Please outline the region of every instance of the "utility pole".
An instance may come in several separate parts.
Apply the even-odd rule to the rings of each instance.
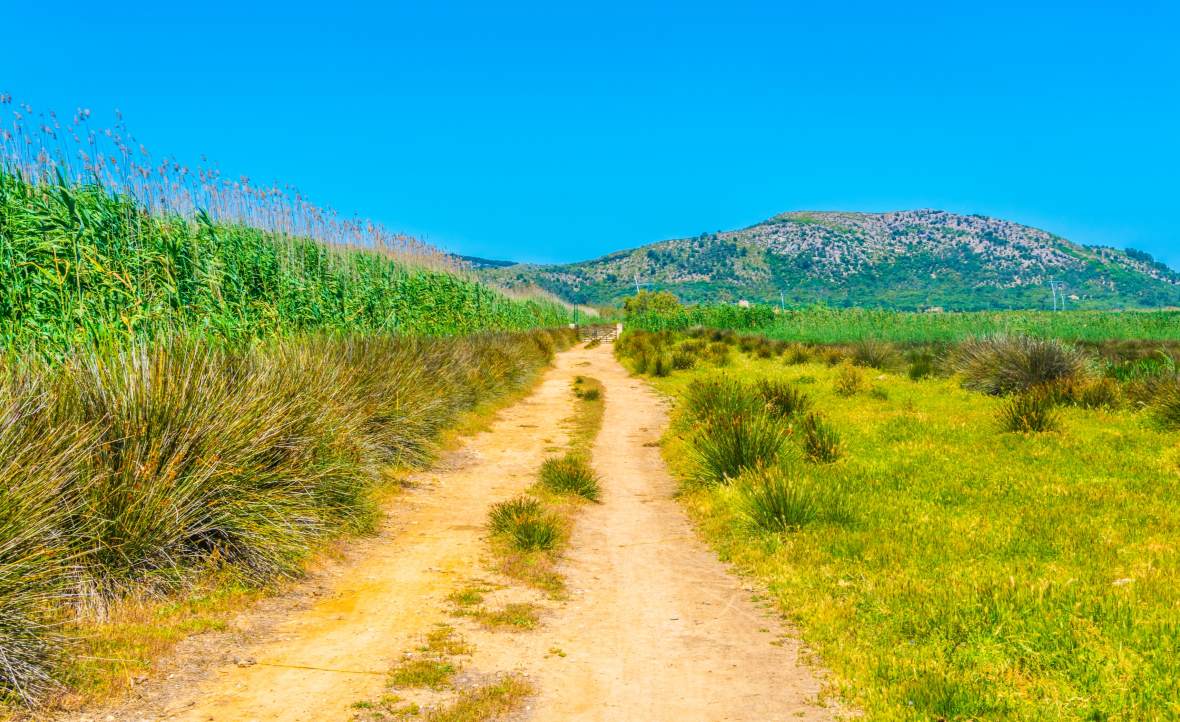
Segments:
[[[785,294],[784,290],[780,289],[780,310],[785,313]]]
[[[1054,280],[1050,280],[1050,283],[1053,301],[1053,311],[1058,311],[1057,304],[1056,284]]]

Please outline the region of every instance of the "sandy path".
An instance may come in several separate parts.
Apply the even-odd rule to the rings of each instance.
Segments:
[[[319,581],[309,603],[278,613],[257,641],[218,642],[212,649],[218,660],[208,670],[158,684],[117,709],[92,711],[73,720],[330,721],[349,720],[351,703],[380,696],[389,667],[439,621],[458,625],[477,651],[465,667],[484,675],[514,671],[529,676],[539,693],[515,719],[562,722],[570,720],[654,721],[831,719],[831,711],[815,705],[820,685],[812,671],[799,661],[799,646],[779,620],[753,603],[750,588],[730,573],[698,539],[673,495],[675,486],[655,445],[667,421],[666,403],[643,382],[629,377],[606,346],[562,353],[534,393],[501,412],[491,429],[472,438],[438,469],[419,475],[417,489],[397,500],[382,535],[360,545],[330,578]],[[523,633],[489,632],[470,620],[448,617],[445,595],[472,579],[499,576],[489,571],[483,526],[489,506],[530,486],[542,460],[568,442],[563,423],[572,412],[571,382],[576,373],[598,378],[605,386],[605,418],[592,453],[604,487],[603,503],[581,507],[563,566],[570,592],[566,601],[555,602],[534,591],[510,586],[499,593],[536,602],[543,608],[541,628]],[[254,660],[253,666],[238,667],[233,658]]]
[[[475,661],[481,666],[523,666],[541,690],[527,718],[539,722],[579,720],[694,721],[832,719],[833,712],[815,704],[821,686],[813,671],[799,660],[799,644],[780,621],[753,603],[750,588],[737,579],[696,536],[683,510],[672,497],[676,487],[655,444],[667,424],[667,403],[644,383],[629,377],[605,346],[591,354],[592,365],[583,372],[604,382],[606,403],[603,427],[594,447],[594,464],[603,481],[603,504],[587,506],[579,515],[564,567],[572,599],[547,619],[543,630],[498,645],[481,639]],[[566,656],[546,653],[559,648]]]
[[[484,522],[490,505],[531,485],[548,448],[566,444],[566,432],[557,421],[570,416],[572,399],[570,387],[579,359],[577,351],[561,354],[536,390],[526,399],[500,412],[492,428],[473,437],[439,469],[418,475],[419,489],[395,500],[387,530],[342,569],[307,609],[297,610],[270,630],[265,641],[240,647],[232,656],[256,662],[243,668],[229,660],[215,667],[203,682],[188,689],[168,689],[154,694],[155,704],[132,703],[116,711],[91,712],[79,719],[261,721],[320,722],[350,719],[351,703],[381,695],[387,670],[403,651],[413,647],[435,623],[447,621],[445,597],[459,582],[482,572]]]

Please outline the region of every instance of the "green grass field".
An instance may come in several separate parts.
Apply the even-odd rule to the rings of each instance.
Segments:
[[[904,344],[953,343],[977,336],[1000,334],[1017,334],[1097,343],[1123,340],[1142,341],[1180,341],[1180,311],[992,311],[945,313],[921,313],[859,308],[842,309],[819,307],[778,311],[770,307],[699,306],[681,308],[673,312],[641,314],[627,318],[627,328],[650,331],[682,330],[695,326],[741,330],[785,341],[830,344],[872,339]]]
[[[1003,433],[997,417],[1006,400],[964,390],[955,376],[912,380],[903,373],[817,362],[789,364],[781,357],[736,353],[723,369],[704,362],[653,380],[660,389],[680,399],[694,380],[721,374],[747,381],[778,378],[805,392],[841,441],[838,461],[818,464],[805,459],[799,417],[786,422],[790,435],[781,455],[773,460],[790,487],[787,531],[772,531],[751,522],[750,481],[699,483],[702,424],[681,407],[665,444],[667,456],[685,483],[684,501],[720,554],[766,583],[775,602],[795,623],[830,675],[831,691],[871,719],[900,720],[939,719],[1168,719],[1180,716],[1180,552],[1180,445],[1174,432],[1159,430],[1150,415],[1127,405],[1117,409],[1060,407],[1059,432],[1035,434]],[[860,389],[837,393],[838,377],[859,374]]]

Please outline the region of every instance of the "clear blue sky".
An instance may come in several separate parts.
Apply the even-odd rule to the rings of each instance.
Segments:
[[[1180,2],[673,2],[663,3],[231,2],[126,2],[5,3],[0,90],[42,109],[92,108],[98,121],[120,107],[134,133],[158,154],[216,158],[226,172],[293,183],[314,199],[385,222],[457,252],[522,260],[575,260],[664,238],[743,226],[792,209],[882,210],[927,207],[1000,216],[1045,228],[1081,242],[1137,246],[1180,268]]]

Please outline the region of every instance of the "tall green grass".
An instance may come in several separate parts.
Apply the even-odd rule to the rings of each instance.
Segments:
[[[149,212],[138,200],[93,186],[59,181],[30,183],[0,163],[0,348],[32,348],[49,355],[78,347],[156,339],[182,331],[235,342],[285,335],[328,331],[352,333],[375,332],[430,336],[467,334],[485,330],[518,330],[563,325],[571,315],[562,305],[544,300],[510,298],[459,273],[429,268],[392,252],[325,244],[309,238],[234,223],[214,222],[204,213],[188,216]]]
[[[83,351],[59,361],[28,355],[0,363],[0,698],[34,701],[52,687],[58,656],[69,649],[60,639],[63,621],[101,617],[108,604],[132,593],[161,594],[176,591],[210,568],[227,568],[256,585],[299,572],[303,561],[319,542],[342,533],[367,531],[376,517],[372,493],[389,465],[414,466],[427,462],[440,432],[482,401],[522,386],[559,346],[573,343],[572,332],[534,331],[522,334],[483,334],[460,339],[399,338],[388,336],[311,336],[272,339],[241,349],[181,338],[119,349]]]
[[[837,344],[868,340],[908,344],[921,343],[953,343],[979,336],[1000,335],[1054,338],[1071,341],[1100,342],[1115,340],[1180,341],[1180,311],[1062,311],[1019,311],[920,313],[861,308],[841,309],[818,307],[777,311],[769,307],[702,306],[686,308],[673,314],[647,314],[628,317],[626,324],[629,329],[656,331],[687,329],[696,325],[719,328],[755,331],[772,339],[808,343]]]

